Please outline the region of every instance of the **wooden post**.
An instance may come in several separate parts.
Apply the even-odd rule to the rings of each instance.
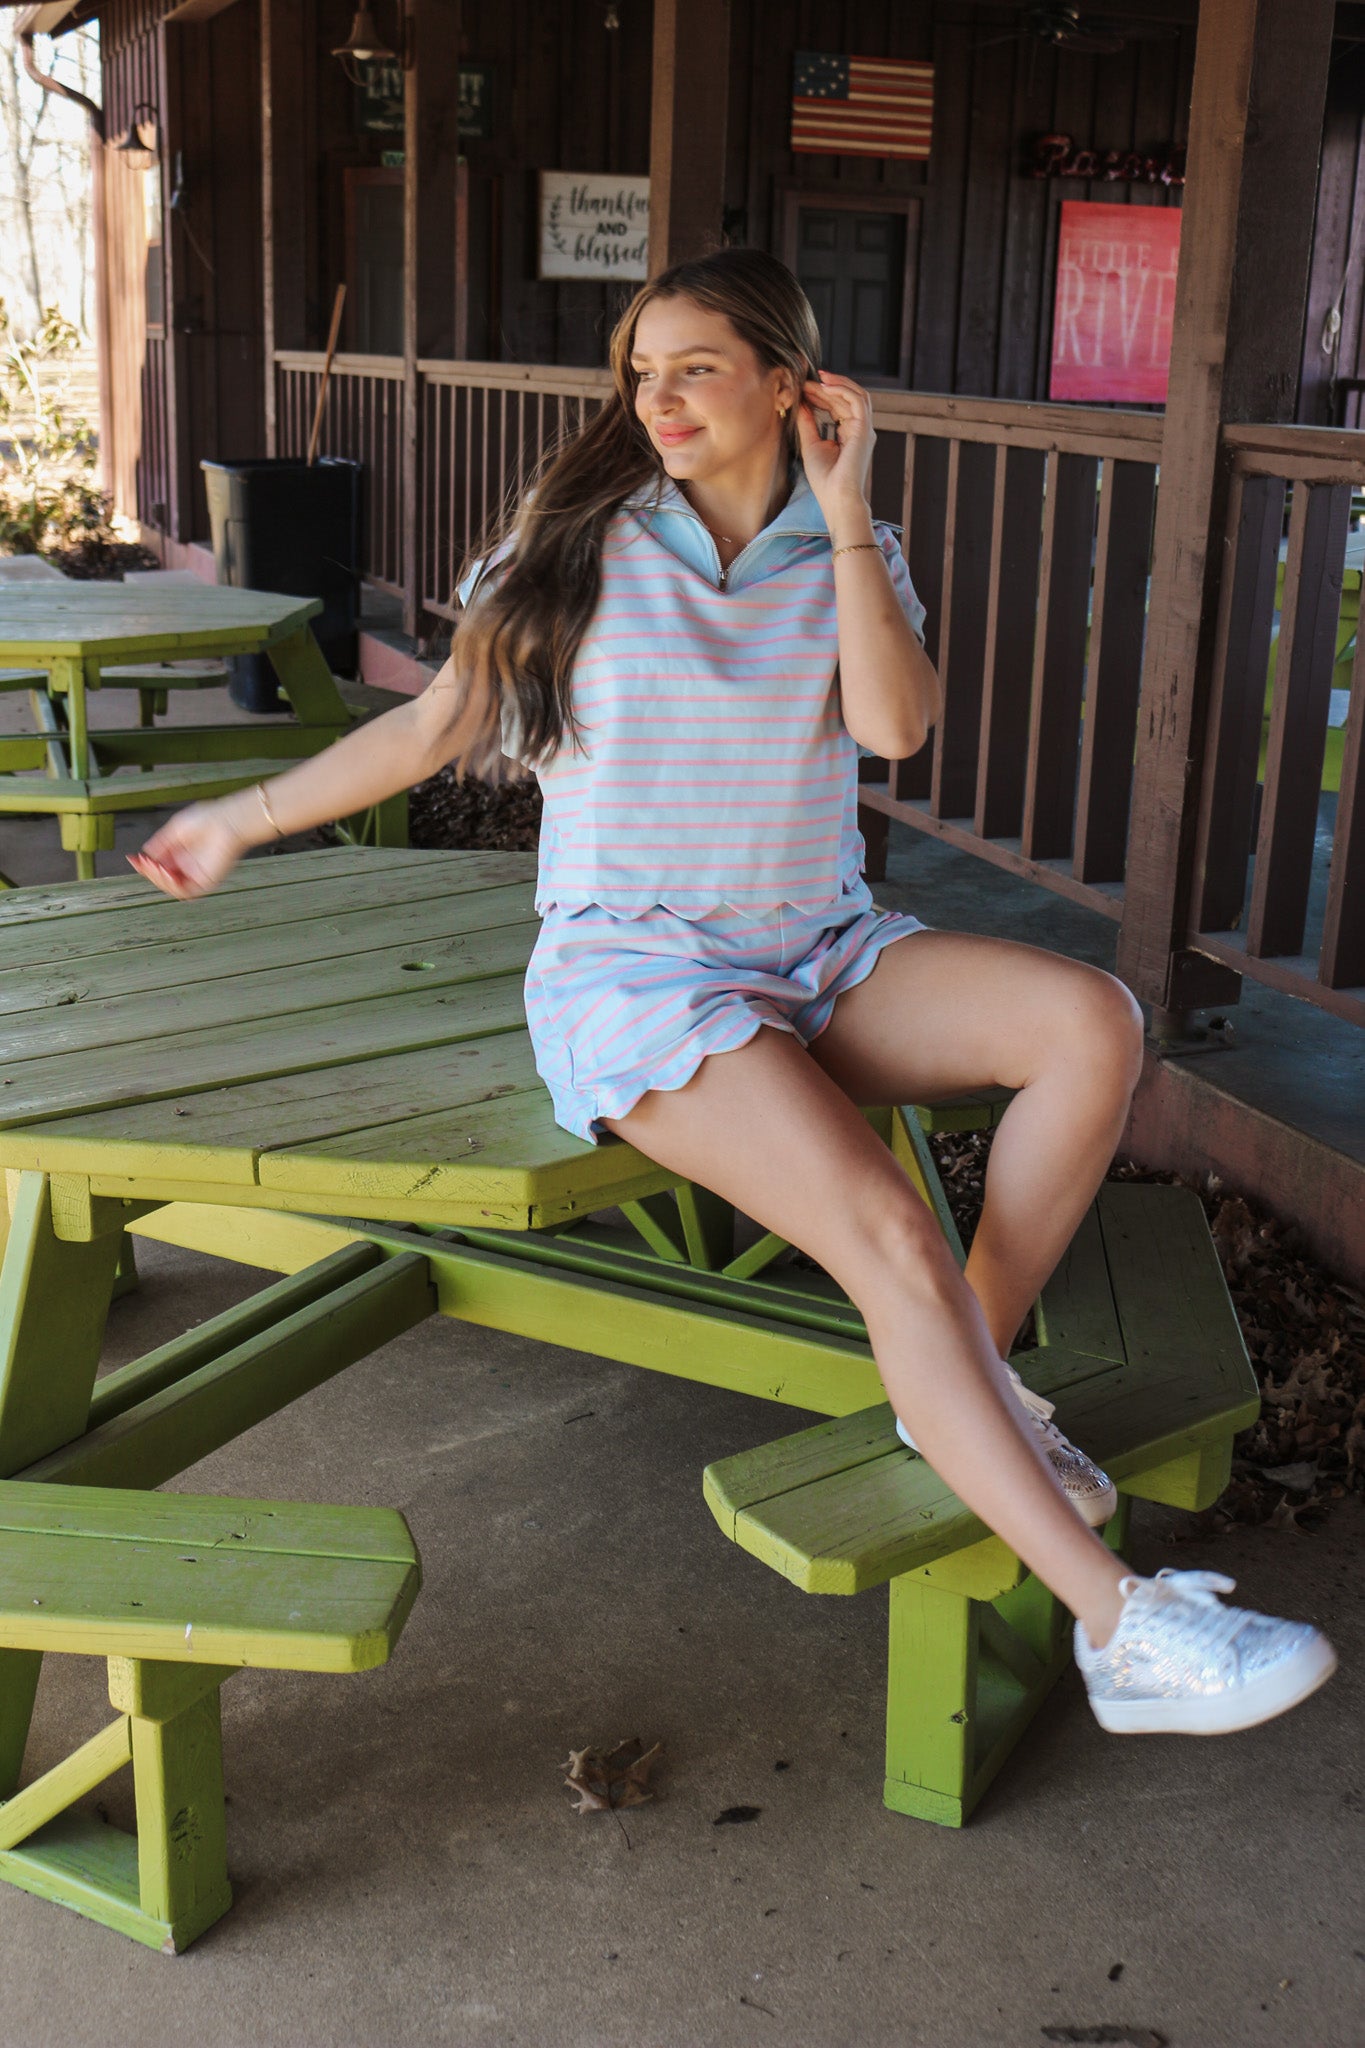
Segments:
[[[312,23],[311,10],[300,10],[296,0],[261,0],[261,106],[263,271],[264,405],[267,455],[279,455],[275,351],[307,347],[306,207],[303,198],[309,187],[308,124],[302,113],[312,94],[311,61],[305,68],[305,28]]]
[[[418,360],[424,357],[454,357],[455,346],[460,8],[457,0],[405,0],[404,307],[403,435],[402,439],[404,632],[416,638],[421,624],[426,532],[421,503],[422,452]]]
[[[1218,450],[1224,421],[1284,421],[1293,417],[1306,301],[1319,155],[1334,12],[1333,0],[1203,0],[1199,14],[1184,214],[1155,536],[1118,973],[1139,998],[1155,1006],[1158,1031],[1177,1029],[1182,1011],[1235,999],[1240,977],[1187,948],[1202,760],[1223,566],[1229,471]]]
[[[649,270],[651,277],[676,262],[704,254],[720,245],[725,171],[730,30],[730,0],[655,0],[653,26],[653,79],[651,129]]]

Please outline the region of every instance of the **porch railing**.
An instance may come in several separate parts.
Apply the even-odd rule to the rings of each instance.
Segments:
[[[1159,415],[875,391],[877,512],[900,520],[912,576],[928,610],[927,643],[944,683],[944,714],[922,753],[902,763],[865,762],[859,810],[875,873],[890,820],[902,821],[1121,922],[1135,753],[1158,737],[1138,733],[1138,710],[1163,422]],[[1223,598],[1203,751],[1189,948],[1343,1016],[1365,1023],[1365,667],[1356,653],[1345,692],[1343,576],[1353,492],[1365,491],[1365,435],[1330,428],[1232,427],[1223,436],[1232,475]],[[433,616],[452,620],[459,564],[509,492],[609,394],[609,373],[547,366],[428,361],[417,364],[414,560],[403,554],[402,359],[340,357],[322,445],[373,464],[366,576]],[[303,450],[321,356],[279,355],[280,453]],[[1339,745],[1341,789],[1335,804],[1319,787]],[[1264,771],[1259,754],[1275,645]]]
[[[1352,508],[1365,488],[1365,434],[1338,429],[1230,425],[1222,437],[1232,472],[1225,546],[1227,551],[1201,785],[1190,945],[1248,976],[1357,1022],[1365,1023],[1365,664],[1358,633],[1365,532],[1351,532]],[[1273,620],[1280,618],[1269,691]]]
[[[404,548],[402,435],[404,370],[401,356],[334,355],[320,451],[357,460],[364,464],[362,572],[366,581],[400,597],[406,588],[407,567]],[[318,352],[290,351],[276,353],[277,455],[302,457],[307,451],[324,359]]]

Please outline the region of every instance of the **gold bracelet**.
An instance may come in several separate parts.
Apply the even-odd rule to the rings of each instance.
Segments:
[[[869,542],[845,544],[832,549],[831,560],[845,552],[873,549],[880,552],[880,543],[874,539]]]
[[[265,782],[259,782],[254,786],[256,795],[267,820],[278,839],[284,836],[271,810],[266,794]]]

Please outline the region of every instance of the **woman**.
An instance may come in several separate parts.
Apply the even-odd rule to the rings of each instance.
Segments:
[[[1115,1731],[1219,1732],[1268,1719],[1324,1683],[1336,1657],[1316,1630],[1219,1605],[1231,1582],[1202,1572],[1136,1577],[1093,1533],[1117,1502],[1110,1480],[1059,1433],[1003,1362],[1029,1306],[1060,1260],[1111,1162],[1141,1065],[1143,1020],[1129,991],[1103,971],[1008,940],[955,934],[875,909],[858,868],[856,749],[898,759],[917,752],[942,709],[938,682],[917,635],[922,615],[891,531],[873,522],[867,496],[873,436],[868,395],[849,379],[820,371],[817,326],[796,278],[767,254],[729,250],[675,267],[636,294],[611,341],[616,397],[543,472],[494,551],[461,585],[468,604],[450,661],[424,694],[263,786],[182,811],[147,842],[148,873],[169,893],[191,897],[215,885],[248,847],[372,805],[453,761],[487,771],[503,751],[536,768],[545,798],[537,904],[544,921],[527,978],[527,1021],[560,1122],[591,1141],[606,1129],[803,1249],[832,1274],[860,1310],[903,1436],[1076,1614],[1076,1653],[1097,1718]],[[990,1084],[1016,1090],[992,1143],[983,1210],[964,1275],[934,1219],[855,1105],[930,1102]]]

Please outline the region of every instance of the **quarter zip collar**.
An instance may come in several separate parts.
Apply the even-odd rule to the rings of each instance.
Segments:
[[[799,459],[792,465],[790,493],[786,503],[762,531],[744,547],[727,568],[722,567],[714,536],[673,479],[664,478],[661,490],[655,483],[645,484],[624,501],[622,509],[628,511],[716,588],[724,593],[753,566],[754,557],[776,545],[829,541],[828,527]]]

